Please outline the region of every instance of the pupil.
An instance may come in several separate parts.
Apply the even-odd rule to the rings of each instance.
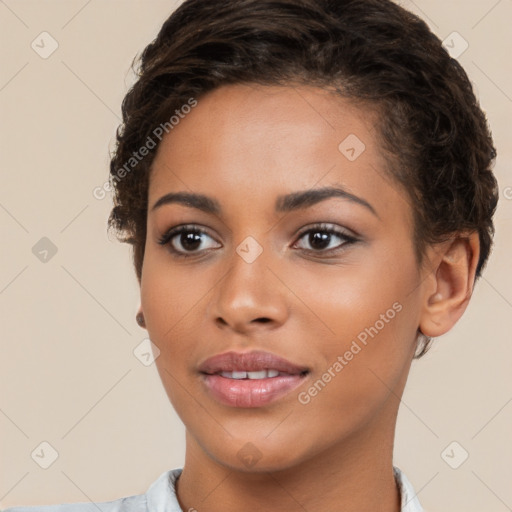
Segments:
[[[188,250],[192,250],[197,249],[201,242],[200,234],[198,233],[188,232],[190,233],[182,233],[181,238],[181,242],[183,247]]]
[[[325,249],[329,244],[331,235],[329,233],[315,232],[310,234],[310,240],[309,240],[312,247],[318,249]]]

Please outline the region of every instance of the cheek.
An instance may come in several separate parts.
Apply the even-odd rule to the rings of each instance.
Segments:
[[[193,344],[194,322],[194,312],[202,305],[201,300],[207,295],[208,287],[201,288],[201,279],[195,278],[178,265],[170,265],[163,255],[146,252],[141,282],[141,302],[150,339],[161,351],[155,362],[162,384],[171,403],[179,416],[187,418],[187,414],[197,414],[201,412],[194,409],[195,401],[190,399],[188,380],[192,362],[197,361],[196,348]]]
[[[407,369],[415,348],[415,337],[418,321],[419,302],[417,296],[410,291],[415,289],[417,271],[412,253],[398,255],[389,251],[387,257],[369,259],[362,264],[334,268],[322,275],[312,270],[310,276],[306,272],[297,277],[295,282],[299,288],[301,283],[309,283],[307,304],[317,317],[314,324],[304,316],[302,328],[317,340],[315,350],[321,357],[322,366],[318,368],[320,378],[329,389],[328,393],[321,392],[332,407],[337,400],[343,400],[352,406],[365,408],[365,396],[368,402],[382,400],[389,393],[384,382],[392,388]],[[319,318],[328,329],[327,334],[318,335]]]
[[[300,301],[290,297],[303,311],[300,321],[308,320],[306,328],[320,328],[328,334],[327,339],[334,349],[338,344],[355,338],[360,334],[364,338],[365,329],[369,329],[377,323],[377,331],[391,331],[388,327],[391,323],[397,324],[396,317],[405,315],[401,313],[410,299],[409,294],[416,284],[416,270],[412,256],[388,253],[387,258],[381,255],[385,252],[376,248],[358,254],[358,259],[352,258],[335,265],[309,264],[297,273],[293,268],[284,278]],[[408,309],[407,316],[412,312]]]
[[[349,314],[338,324],[341,333],[344,325],[347,333],[322,346],[324,363],[315,374],[308,385],[297,398],[301,408],[300,417],[307,418],[310,425],[322,432],[323,442],[328,443],[356,431],[363,425],[379,422],[382,415],[393,414],[399,403],[399,397],[407,376],[413,353],[413,343],[407,309],[396,302],[395,308],[383,309],[386,321],[372,314],[367,314],[372,320],[364,321]]]
[[[171,263],[164,251],[155,251],[147,250],[142,273],[141,286],[141,302],[150,334],[158,341],[164,344],[176,338],[177,334],[183,331],[187,318],[196,308],[200,308],[203,302],[207,298],[209,287],[207,281],[198,277],[198,273],[190,270],[178,264]]]

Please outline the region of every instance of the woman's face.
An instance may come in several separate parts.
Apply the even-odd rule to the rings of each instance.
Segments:
[[[150,176],[147,236],[141,283],[141,301],[150,338],[160,351],[156,364],[168,396],[187,429],[189,448],[228,467],[252,471],[288,468],[350,443],[371,439],[378,444],[393,431],[398,404],[414,352],[421,307],[422,276],[414,257],[412,214],[405,192],[385,175],[381,150],[376,142],[375,119],[369,112],[317,88],[234,85],[219,88],[201,99],[162,140]],[[208,358],[228,352],[245,354],[260,350],[285,359],[295,366],[268,373],[254,372],[280,365],[271,359],[243,359],[204,365]],[[165,237],[170,229],[186,225],[184,232]],[[157,202],[167,194],[192,194],[186,201],[184,195]],[[251,371],[251,375],[232,373],[220,375],[219,371]]]

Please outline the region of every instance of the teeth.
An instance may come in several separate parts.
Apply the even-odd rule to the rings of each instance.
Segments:
[[[231,378],[236,379],[245,379],[247,376],[247,372],[241,371],[233,371],[235,372],[231,372]]]
[[[257,371],[247,372],[247,377],[250,379],[260,379],[267,378],[268,374],[267,370],[260,370],[262,371]]]
[[[249,379],[256,380],[260,379],[277,377],[280,373],[279,371],[271,369],[267,370],[245,372],[247,371],[220,372],[220,374],[222,377],[234,379]]]

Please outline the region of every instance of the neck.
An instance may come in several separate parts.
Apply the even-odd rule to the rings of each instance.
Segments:
[[[191,434],[187,431],[187,454],[183,471],[176,485],[178,499],[182,510],[207,510],[211,512],[233,512],[241,510],[286,510],[290,512],[303,512],[307,510],[321,510],[327,512],[359,512],[363,510],[378,510],[382,512],[400,512],[400,495],[394,478],[392,462],[394,431],[396,411],[383,423],[388,426],[384,428],[381,416],[378,424],[370,425],[365,429],[307,460],[295,461],[292,467],[269,471],[249,472],[225,466],[205,453]]]

